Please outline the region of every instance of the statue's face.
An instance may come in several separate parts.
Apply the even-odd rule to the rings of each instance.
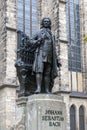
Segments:
[[[45,18],[43,22],[44,27],[48,28],[51,24],[49,19],[47,18]]]

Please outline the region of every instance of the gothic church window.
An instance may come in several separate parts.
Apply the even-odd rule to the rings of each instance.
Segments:
[[[75,106],[73,104],[70,108],[70,130],[76,130],[76,115]]]
[[[66,13],[67,19],[67,29],[68,45],[68,66],[70,71],[74,71],[81,72],[81,48],[80,33],[80,11],[79,13],[80,9],[79,4],[79,0],[67,0],[66,4],[66,8],[67,14]]]
[[[79,130],[85,130],[85,128],[84,123],[85,125],[84,118],[84,107],[82,106],[80,106],[79,111]]]

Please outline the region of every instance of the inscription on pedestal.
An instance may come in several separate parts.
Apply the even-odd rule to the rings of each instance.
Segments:
[[[52,101],[52,103],[48,102],[50,103],[45,102],[44,104],[44,102],[40,104],[40,106],[38,108],[38,125],[41,130],[47,129],[48,130],[65,130],[65,124],[66,126],[65,120],[66,122],[65,117],[66,117],[65,114],[65,104],[64,103]]]
[[[42,117],[42,121],[44,121],[48,123],[50,125],[48,126],[55,127],[60,127],[62,122],[64,121],[63,112],[62,111],[52,110],[46,110],[44,115]]]

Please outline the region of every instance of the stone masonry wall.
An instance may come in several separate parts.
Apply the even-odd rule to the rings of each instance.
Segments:
[[[17,39],[16,32],[11,30],[7,30],[7,35],[6,50],[7,50],[6,55],[7,56],[6,61],[6,78],[5,83],[7,84],[11,84],[15,85],[16,83],[16,70],[15,66],[16,58],[16,51]]]
[[[15,63],[16,59],[17,43],[17,35],[16,31],[17,27],[17,22],[16,15],[17,17],[16,10],[17,12],[16,0],[12,1],[14,0],[8,0],[7,2],[6,0],[7,9],[6,14],[7,22],[6,20],[7,35],[6,50],[6,78],[5,83],[10,84],[11,84],[15,85],[16,83],[16,72]]]
[[[67,40],[66,25],[66,1],[64,0],[62,1],[60,1],[59,6],[59,33],[60,47],[60,57],[62,66],[61,69],[60,73],[61,77],[61,90],[63,90],[68,91],[69,89],[69,79],[68,64],[68,51]]]
[[[62,65],[59,73],[59,78],[56,79],[55,84],[55,89],[56,91],[60,90],[65,91],[69,91],[69,80],[68,65],[68,50],[67,41],[66,26],[66,2],[65,0],[61,1],[63,0],[59,1],[55,0],[55,2],[54,0],[52,5],[54,6],[50,9],[53,9],[53,14],[51,10],[51,16],[53,20],[53,23],[52,28],[54,31],[56,42],[57,50],[58,54],[58,58],[60,61]]]
[[[3,84],[6,73],[6,39],[7,35],[6,26],[6,14],[5,9],[6,11],[6,5],[5,0],[0,0],[0,19],[1,17],[0,24],[0,85],[2,85]]]
[[[87,93],[87,42],[84,42],[83,39],[86,35],[87,37],[87,0],[82,1],[84,0],[80,0],[80,26],[81,24],[80,28],[81,32],[81,36],[82,50],[82,70],[83,80],[83,84],[84,92]]]
[[[0,86],[4,84],[16,84],[16,70],[14,66],[16,59],[17,42],[16,25],[16,0],[12,1],[14,0],[9,0],[5,1],[1,0],[0,3],[0,9],[1,7],[0,14],[1,18],[0,25]]]
[[[16,109],[15,110],[16,104],[16,70],[14,65],[15,65],[16,58],[17,44],[17,40],[16,25],[17,23],[16,14],[17,16],[16,11],[17,11],[16,0],[0,0],[0,18],[1,16],[0,25],[0,130],[9,130],[13,125],[15,121],[15,117]]]
[[[16,90],[14,86],[14,88],[10,87],[9,89],[9,86],[5,86],[4,88],[0,89],[0,130],[10,130],[11,127],[15,124],[15,120],[16,106],[16,99],[15,101],[16,97]]]

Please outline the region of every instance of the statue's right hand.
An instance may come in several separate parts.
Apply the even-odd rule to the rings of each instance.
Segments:
[[[41,43],[43,40],[43,38],[39,38],[38,41],[38,43]]]

